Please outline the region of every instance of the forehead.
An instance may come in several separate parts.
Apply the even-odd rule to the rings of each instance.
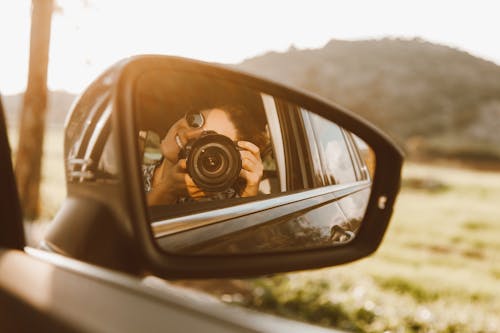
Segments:
[[[203,126],[204,130],[212,130],[218,133],[229,137],[233,140],[237,140],[237,133],[236,129],[229,116],[225,111],[218,109],[213,109],[209,110],[205,110],[201,112],[205,118],[205,125]]]

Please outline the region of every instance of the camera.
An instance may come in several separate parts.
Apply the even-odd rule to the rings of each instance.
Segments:
[[[200,137],[190,140],[179,153],[179,159],[186,158],[187,171],[197,186],[205,192],[222,192],[232,187],[238,179],[242,166],[241,158],[237,144],[229,138],[214,131],[207,131],[202,133]]]

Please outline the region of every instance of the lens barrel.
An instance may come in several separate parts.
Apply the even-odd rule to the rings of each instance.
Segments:
[[[184,150],[179,156],[187,159],[187,171],[197,186],[205,192],[222,192],[232,187],[238,178],[242,167],[241,157],[237,145],[229,138],[212,131],[205,132],[198,138],[187,143]]]

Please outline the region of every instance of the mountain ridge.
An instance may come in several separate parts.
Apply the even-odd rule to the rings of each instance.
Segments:
[[[314,94],[341,105],[367,119],[383,130],[404,148],[410,157],[417,157],[423,153],[435,157],[442,156],[460,159],[479,159],[500,161],[500,66],[449,46],[431,43],[419,38],[409,39],[383,38],[357,41],[350,41],[333,39],[321,48],[298,49],[292,45],[286,52],[268,52],[231,66]],[[48,125],[62,127],[68,111],[76,95],[62,91],[51,91],[49,97]],[[22,94],[2,96],[8,122],[13,125],[18,122],[21,108]]]
[[[469,155],[473,158],[500,159],[500,138],[497,134],[500,124],[500,66],[452,47],[431,43],[419,38],[411,39],[385,38],[383,39],[355,41],[331,40],[323,48],[299,50],[293,47],[286,52],[270,52],[244,61],[236,67],[255,74],[311,92],[339,104],[368,119],[391,136],[412,155],[415,148],[437,155],[441,154],[464,158]]]

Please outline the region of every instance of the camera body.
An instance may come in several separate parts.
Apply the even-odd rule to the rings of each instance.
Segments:
[[[186,158],[187,171],[197,186],[205,192],[222,192],[233,187],[239,177],[242,166],[241,158],[237,144],[229,138],[214,131],[204,131],[199,138],[190,140],[179,153],[179,159]]]

